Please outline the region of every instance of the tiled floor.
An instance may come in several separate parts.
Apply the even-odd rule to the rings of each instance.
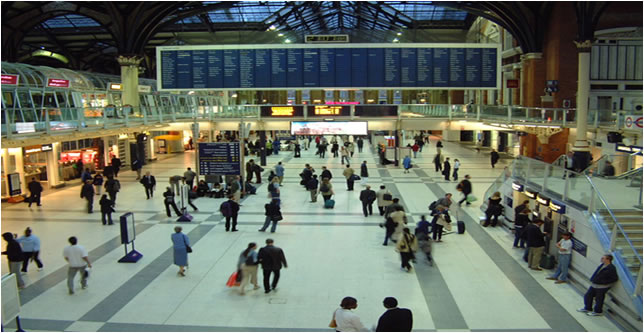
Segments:
[[[383,230],[377,226],[383,220],[378,216],[362,217],[358,196],[362,187],[356,183],[356,191],[348,192],[341,175],[343,167],[338,158],[320,159],[309,150],[296,160],[289,151],[268,158],[269,168],[282,159],[286,169],[285,185],[281,190],[283,218],[275,234],[256,232],[264,219],[262,205],[268,201],[265,181],[256,194],[243,200],[237,233],[225,233],[218,210],[221,199],[201,198],[195,201],[199,211],[192,222],[182,224],[193,245],[187,277],[178,278],[172,260],[170,236],[176,219],[166,218],[161,195],[170,176],[182,173],[187,166],[194,165],[194,152],[180,154],[146,166],[159,181],[155,199],[146,201],[143,189],[130,171],[121,174],[122,189],[118,196],[115,216],[133,211],[137,224],[136,249],[145,256],[136,264],[123,264],[116,262],[124,253],[117,226],[101,226],[99,213],[85,214],[85,202],[78,198],[79,186],[69,187],[44,196],[42,208],[27,208],[26,204],[2,204],[2,231],[20,233],[29,225],[42,240],[41,256],[46,268],[40,272],[32,267],[24,277],[28,285],[21,293],[23,328],[28,330],[109,331],[326,331],[332,313],[344,296],[358,298],[359,307],[355,310],[367,327],[372,327],[383,312],[382,298],[395,295],[402,307],[410,308],[414,314],[414,329],[418,331],[450,330],[573,331],[620,331],[608,318],[591,318],[574,311],[581,306],[582,296],[568,285],[555,285],[544,279],[548,273],[528,270],[520,259],[521,252],[511,248],[511,235],[499,228],[482,228],[478,225],[479,207],[467,207],[460,213],[468,228],[464,236],[454,233],[444,236],[444,242],[434,245],[435,266],[431,267],[420,258],[412,273],[401,272],[399,257],[392,246],[382,247]],[[369,147],[353,158],[353,167],[359,171],[359,162],[366,160],[370,168],[369,184],[375,189],[383,183],[403,202],[412,223],[428,212],[427,205],[447,191],[455,193],[456,182],[446,182],[434,171],[432,161],[435,150],[434,140],[413,162],[420,167],[407,174],[392,166],[377,168],[376,156]],[[276,245],[284,249],[289,267],[283,270],[277,291],[266,295],[262,290],[250,291],[244,296],[224,284],[234,270],[239,254],[250,241],[263,244],[266,237],[274,237]],[[489,156],[453,143],[445,143],[444,154],[461,161],[460,175],[471,174],[475,196],[480,198],[510,160],[502,160],[495,170],[489,166]],[[66,287],[66,266],[62,253],[70,235],[78,236],[80,244],[87,247],[94,265],[88,288],[69,296]],[[333,172],[336,207],[332,210],[323,209],[321,200],[310,204],[308,193],[297,183],[304,163],[311,163],[319,175],[324,164]],[[7,265],[3,255],[2,273],[6,275]]]

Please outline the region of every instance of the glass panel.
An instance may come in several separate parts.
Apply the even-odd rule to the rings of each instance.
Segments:
[[[550,192],[552,197],[556,199],[563,199],[564,187],[565,186],[564,173],[565,170],[566,169],[552,165],[549,168],[546,190]]]
[[[583,207],[588,207],[590,203],[590,195],[592,192],[592,186],[588,182],[586,178],[578,174],[572,173],[566,170],[567,173],[574,175],[574,177],[570,177],[567,179],[568,183],[568,199],[577,203]]]
[[[530,167],[528,176],[527,183],[531,183],[532,185],[538,189],[541,189],[546,171],[545,169],[547,164],[539,161],[533,160],[529,160]]]

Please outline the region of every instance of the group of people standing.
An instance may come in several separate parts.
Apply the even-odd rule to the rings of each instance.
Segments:
[[[413,316],[411,310],[404,308],[399,308],[397,299],[393,297],[386,297],[383,301],[383,305],[386,310],[380,317],[377,323],[372,330],[378,332],[411,332],[413,325]],[[351,311],[358,307],[357,299],[353,297],[346,297],[342,299],[339,308],[334,311],[329,327],[333,328],[338,332],[348,332],[371,331],[361,321],[358,315]]]

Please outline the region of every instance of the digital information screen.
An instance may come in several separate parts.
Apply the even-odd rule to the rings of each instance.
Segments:
[[[209,143],[198,143],[199,155],[199,175],[240,175],[240,146],[239,142],[211,142]]]
[[[480,89],[500,89],[501,79],[499,46],[494,44],[342,44],[320,45],[294,44],[281,46],[267,45],[157,46],[158,69],[157,78],[158,90],[238,89],[255,90],[277,89],[344,88],[370,88],[374,89],[399,88],[404,89],[425,88]]]
[[[304,106],[261,106],[260,108],[262,117],[274,117],[278,118],[283,117],[304,117]]]
[[[331,122],[291,122],[291,135],[330,135],[334,134],[341,135],[367,135],[367,128],[368,130],[367,122],[338,122],[335,121]]]
[[[121,242],[123,244],[127,244],[132,242],[135,238],[135,224],[134,217],[133,213],[129,212],[120,216]]]

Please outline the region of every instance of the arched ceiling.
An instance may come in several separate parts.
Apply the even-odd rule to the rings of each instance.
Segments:
[[[507,29],[517,40],[525,53],[541,51],[553,2],[529,2],[458,1],[452,2],[407,1],[234,1],[112,2],[108,1],[94,2],[44,1],[38,2],[2,1],[2,61],[23,62],[118,74],[119,67],[114,58],[118,55],[136,55],[145,57],[145,66],[151,70],[154,65],[154,46],[230,42],[230,36],[235,36],[234,43],[281,43],[288,39],[293,42],[302,42],[305,34],[349,34],[352,42],[392,42],[393,37],[402,42],[426,42],[440,31],[467,31],[477,17],[484,17]],[[609,2],[568,2],[577,12],[576,21],[580,31],[579,39],[591,38],[597,21]],[[68,65],[43,57],[33,57],[33,52],[42,49],[55,52],[69,59]]]

